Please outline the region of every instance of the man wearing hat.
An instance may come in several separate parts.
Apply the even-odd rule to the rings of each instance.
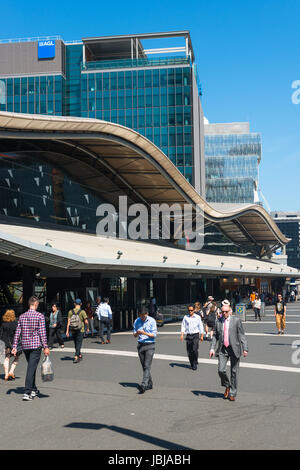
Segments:
[[[148,315],[148,311],[144,308],[139,312],[139,317],[135,321],[133,327],[133,333],[134,337],[138,337],[138,343],[137,348],[139,357],[143,370],[143,376],[142,383],[138,387],[140,394],[144,393],[145,391],[153,388],[153,384],[151,375],[150,371],[153,358],[155,351],[155,339],[157,335],[157,325],[155,319]]]
[[[66,332],[66,336],[69,337],[69,333],[71,330],[72,337],[74,341],[75,347],[75,355],[73,363],[78,363],[80,359],[82,361],[81,348],[84,335],[85,323],[87,326],[87,333],[89,332],[88,325],[88,320],[86,312],[82,308],[82,303],[81,299],[77,298],[74,303],[74,308],[69,311],[68,315],[68,319]]]

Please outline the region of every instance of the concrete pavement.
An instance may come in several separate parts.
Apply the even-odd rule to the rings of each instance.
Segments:
[[[135,450],[220,449],[299,449],[300,365],[293,363],[292,354],[298,351],[292,348],[294,341],[300,340],[300,304],[288,304],[287,333],[296,336],[277,336],[274,318],[269,307],[262,322],[256,322],[250,317],[245,324],[250,349],[248,358],[242,360],[238,396],[235,404],[223,399],[223,389],[220,384],[215,361],[208,359],[210,343],[205,341],[200,345],[199,357],[201,361],[197,371],[190,371],[184,344],[179,341],[179,324],[166,325],[159,330],[155,357],[152,368],[154,389],[139,396],[136,386],[141,381],[141,367],[136,354],[136,341],[131,334],[113,334],[111,345],[101,345],[93,338],[84,339],[82,363],[73,364],[73,342],[67,342],[65,350],[54,349],[51,354],[56,378],[52,383],[42,383],[38,372],[38,385],[42,393],[41,397],[29,403],[22,401],[26,364],[23,356],[16,371],[17,379],[13,382],[0,381],[0,402],[2,434],[0,449],[73,449],[75,441],[78,449]]]

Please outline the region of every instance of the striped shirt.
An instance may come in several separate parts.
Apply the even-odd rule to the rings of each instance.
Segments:
[[[13,348],[16,349],[20,335],[21,335],[21,344],[23,350],[33,349],[37,349],[41,347],[48,348],[45,321],[44,315],[36,311],[32,310],[28,310],[28,311],[22,314],[19,318],[18,324],[14,338],[13,344]]]

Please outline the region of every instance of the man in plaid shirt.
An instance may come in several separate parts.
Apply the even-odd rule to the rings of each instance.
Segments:
[[[49,356],[50,352],[48,348],[44,314],[37,312],[39,301],[36,297],[32,296],[29,300],[29,310],[20,316],[13,343],[12,355],[16,355],[18,342],[21,334],[21,344],[28,364],[25,382],[25,392],[23,398],[24,401],[31,401],[39,393],[35,383],[36,371],[40,358],[42,349],[43,347],[45,356]]]

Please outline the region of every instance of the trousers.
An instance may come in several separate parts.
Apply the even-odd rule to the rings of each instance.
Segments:
[[[49,329],[49,333],[48,346],[52,348],[55,340],[55,335],[57,339],[60,346],[65,344],[62,338],[61,331],[59,328],[55,328],[51,327]]]
[[[197,334],[187,334],[186,339],[186,346],[187,352],[191,367],[196,367],[198,364],[198,360],[199,340],[199,333],[195,333]]]
[[[153,384],[151,374],[151,367],[153,358],[155,351],[155,344],[153,343],[138,343],[138,346],[137,346],[139,358],[143,369],[143,374],[142,385],[145,387],[152,386]]]
[[[99,335],[102,342],[104,342],[104,327],[106,327],[107,331],[107,340],[110,341],[111,335],[111,319],[102,317],[100,321],[100,328]]]
[[[218,365],[218,372],[221,379],[221,385],[225,387],[230,387],[230,395],[235,397],[237,393],[238,380],[239,376],[239,365],[240,359],[236,357],[232,350],[231,346],[225,347],[223,344],[219,352]],[[230,382],[226,372],[226,368],[229,358],[230,360]]]
[[[36,372],[38,364],[40,360],[42,348],[36,348],[38,349],[24,350],[24,354],[27,362],[28,363],[25,381],[25,393],[30,395],[32,391],[37,391],[36,382]]]
[[[83,340],[84,333],[80,331],[72,331],[72,337],[74,341],[75,351],[75,356],[78,357],[80,356],[81,352],[81,348]]]

